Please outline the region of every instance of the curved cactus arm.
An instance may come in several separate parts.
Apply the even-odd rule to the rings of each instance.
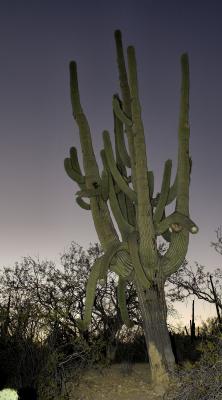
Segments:
[[[128,223],[126,219],[123,216],[117,199],[112,180],[112,178],[110,175],[109,182],[109,199],[112,212],[116,221],[121,234],[123,240],[126,240],[130,232],[134,231],[134,227]]]
[[[196,224],[188,217],[177,212],[175,212],[170,215],[160,222],[155,224],[156,235],[161,235],[165,232],[170,228],[171,230],[175,232],[179,232],[183,229],[189,232],[194,234],[198,232],[198,228]]]
[[[158,202],[157,207],[156,207],[153,219],[154,223],[159,223],[161,220],[162,219],[166,204],[169,190],[170,184],[171,170],[172,166],[172,162],[171,160],[167,160],[165,164],[163,177],[161,191]]]
[[[154,266],[157,262],[157,251],[156,246],[153,245],[155,241],[155,235],[153,223],[152,209],[147,176],[147,161],[146,148],[143,124],[141,117],[141,108],[139,98],[137,76],[137,70],[135,52],[134,47],[130,46],[127,48],[129,72],[129,81],[131,97],[132,116],[133,124],[132,128],[134,136],[135,162],[135,173],[137,184],[136,188],[137,194],[137,219],[138,229],[140,233],[140,239],[139,250],[142,264],[146,265],[150,264]]]
[[[120,250],[113,258],[110,265],[110,270],[114,272],[120,277],[126,280],[132,280],[134,275],[134,268],[132,264],[131,258],[127,250]]]
[[[132,121],[126,114],[122,109],[120,105],[120,100],[117,95],[114,95],[113,98],[112,107],[113,105],[113,110],[117,118],[125,125],[129,127],[132,127],[133,124]]]
[[[83,330],[87,329],[88,325],[90,324],[95,296],[96,291],[97,281],[105,278],[107,274],[108,270],[111,266],[112,259],[119,264],[115,258],[121,260],[121,256],[118,254],[122,252],[126,254],[127,245],[123,243],[117,242],[109,246],[109,247],[105,254],[96,260],[90,272],[87,284],[86,291],[86,298],[85,305],[84,316],[83,320],[77,320],[77,324],[79,329]],[[132,265],[131,268],[132,271]],[[126,271],[126,267],[125,268]]]
[[[121,276],[125,275],[124,266],[122,265],[118,265],[115,260],[112,260],[111,264],[110,265],[110,271],[114,272],[116,275]]]
[[[162,270],[165,277],[166,278],[178,270],[178,269],[182,264],[185,258],[187,252],[189,240],[189,233],[198,233],[198,228],[194,222],[187,217],[175,212],[173,215],[166,218],[165,221],[167,220],[167,225],[169,228],[169,221],[170,223],[170,227],[172,232],[171,235],[171,242],[169,248],[165,254],[160,260],[160,266]]]
[[[171,227],[173,231],[170,245],[168,250],[161,260],[163,267],[164,274],[171,274],[177,270],[184,260],[188,248],[189,236],[189,232],[195,233],[199,230],[194,223],[190,224],[189,215],[189,194],[190,172],[189,141],[189,137],[190,133],[189,128],[189,63],[187,54],[183,54],[181,58],[182,80],[181,88],[180,111],[178,137],[178,157],[176,191],[176,205],[175,209],[176,213],[186,216],[188,220],[174,221]],[[183,223],[185,223],[184,229],[180,229]]]
[[[86,203],[81,197],[77,197],[76,200],[77,204],[82,208],[86,210],[90,210],[91,209],[90,204]]]
[[[127,250],[125,249],[118,251],[117,255],[116,256],[116,262],[118,266],[122,265],[124,269],[124,272],[119,275],[125,279],[129,279],[130,275],[131,277],[134,272],[134,269],[130,255],[129,254],[128,247],[127,245]]]
[[[87,283],[86,290],[86,298],[85,303],[84,316],[83,320],[77,319],[76,321],[77,325],[80,330],[86,330],[91,322],[92,310],[95,298],[97,282],[99,278],[101,275],[101,260],[103,256],[102,257],[96,260],[91,269]]]
[[[98,196],[100,196],[102,192],[101,191],[101,187],[100,187],[96,189],[84,189],[76,192],[76,195],[81,198],[83,197],[90,198]]]
[[[100,278],[103,279],[104,279],[113,260],[114,259],[116,260],[117,253],[122,250],[127,248],[125,244],[118,241],[119,242],[115,242],[109,246],[105,253],[101,258],[100,263],[101,267],[100,268]]]
[[[134,325],[135,324],[131,321],[130,321],[127,308],[126,299],[126,289],[127,281],[120,277],[119,276],[117,291],[118,304],[122,319],[124,324],[129,328],[133,327]]]
[[[131,168],[131,161],[127,151],[124,138],[123,125],[121,121],[114,115],[114,127],[115,137],[116,147],[122,162],[126,167]]]
[[[137,234],[136,230],[134,232],[129,235],[128,240],[129,250],[132,262],[134,267],[135,273],[136,276],[141,285],[145,288],[149,288],[151,284],[152,275],[151,277],[150,275],[150,271],[145,272],[141,263],[138,251]]]
[[[84,176],[81,175],[73,169],[72,164],[70,158],[65,158],[64,163],[64,167],[67,174],[67,175],[81,187],[85,184],[85,180]]]
[[[173,231],[171,234],[171,242],[169,248],[162,258],[160,258],[160,268],[162,272],[164,278],[166,279],[172,274],[178,270],[178,269],[182,264],[186,256],[188,248],[189,239],[189,235],[187,231],[183,230],[177,233]]]
[[[104,145],[105,153],[108,165],[112,175],[115,181],[121,190],[134,202],[136,202],[137,198],[135,191],[134,191],[130,188],[117,169],[112,149],[112,146],[108,131],[104,131],[103,134]]]

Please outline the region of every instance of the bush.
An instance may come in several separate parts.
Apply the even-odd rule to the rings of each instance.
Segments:
[[[202,342],[199,348],[202,354],[200,360],[194,364],[186,363],[184,367],[177,370],[172,378],[172,383],[168,391],[165,395],[164,399],[169,400],[222,400],[222,335],[218,335],[220,336],[208,338],[208,340]]]

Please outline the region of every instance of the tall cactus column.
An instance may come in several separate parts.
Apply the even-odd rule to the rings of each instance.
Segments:
[[[189,154],[189,75],[188,58],[186,54],[181,57],[182,73],[182,80],[178,143],[178,159],[176,177],[171,186],[171,175],[172,161],[167,159],[164,168],[161,192],[154,195],[154,174],[149,169],[139,97],[135,51],[132,46],[128,47],[128,73],[126,67],[120,31],[116,31],[115,36],[121,95],[115,94],[113,98],[115,152],[108,131],[103,132],[104,149],[100,152],[104,168],[100,174],[94,153],[89,125],[81,104],[79,94],[76,62],[70,62],[71,99],[74,117],[78,126],[83,157],[84,175],[80,167],[76,147],[70,148],[70,157],[65,159],[65,168],[68,176],[78,184],[80,189],[77,193],[76,203],[84,209],[91,211],[96,230],[104,252],[103,256],[96,260],[92,268],[87,285],[84,319],[76,322],[82,331],[90,325],[97,282],[105,279],[109,270],[118,274],[118,302],[123,321],[128,327],[132,326],[133,322],[129,320],[125,294],[127,283],[132,281],[136,287],[143,320],[143,325],[153,382],[163,383],[168,381],[168,374],[174,365],[174,358],[171,347],[166,321],[167,314],[164,290],[165,280],[179,268],[185,257],[188,247],[189,233],[195,233],[199,230],[189,215],[189,189],[191,165]],[[158,250],[157,239],[160,235],[170,244],[167,251],[163,256]],[[176,199],[175,211],[166,217],[165,208]],[[113,218],[116,222],[119,231],[114,228]],[[129,143],[126,147],[125,140]]]

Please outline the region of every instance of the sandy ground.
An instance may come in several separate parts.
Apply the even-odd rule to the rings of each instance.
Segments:
[[[161,390],[157,388],[153,389],[150,383],[150,373],[148,364],[140,363],[142,364],[135,364],[131,366],[127,364],[115,364],[108,368],[86,371],[82,376],[78,385],[70,384],[67,388],[69,393],[72,393],[73,400],[149,400],[161,400],[163,397]]]

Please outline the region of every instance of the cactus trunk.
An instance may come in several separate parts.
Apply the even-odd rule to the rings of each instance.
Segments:
[[[143,322],[143,326],[149,360],[150,368],[152,377],[152,381],[156,384],[163,385],[168,383],[169,373],[175,367],[175,360],[171,345],[169,334],[166,321],[166,316],[167,310],[166,306],[164,289],[162,283],[145,290],[141,286],[138,282],[136,284],[138,296]]]

